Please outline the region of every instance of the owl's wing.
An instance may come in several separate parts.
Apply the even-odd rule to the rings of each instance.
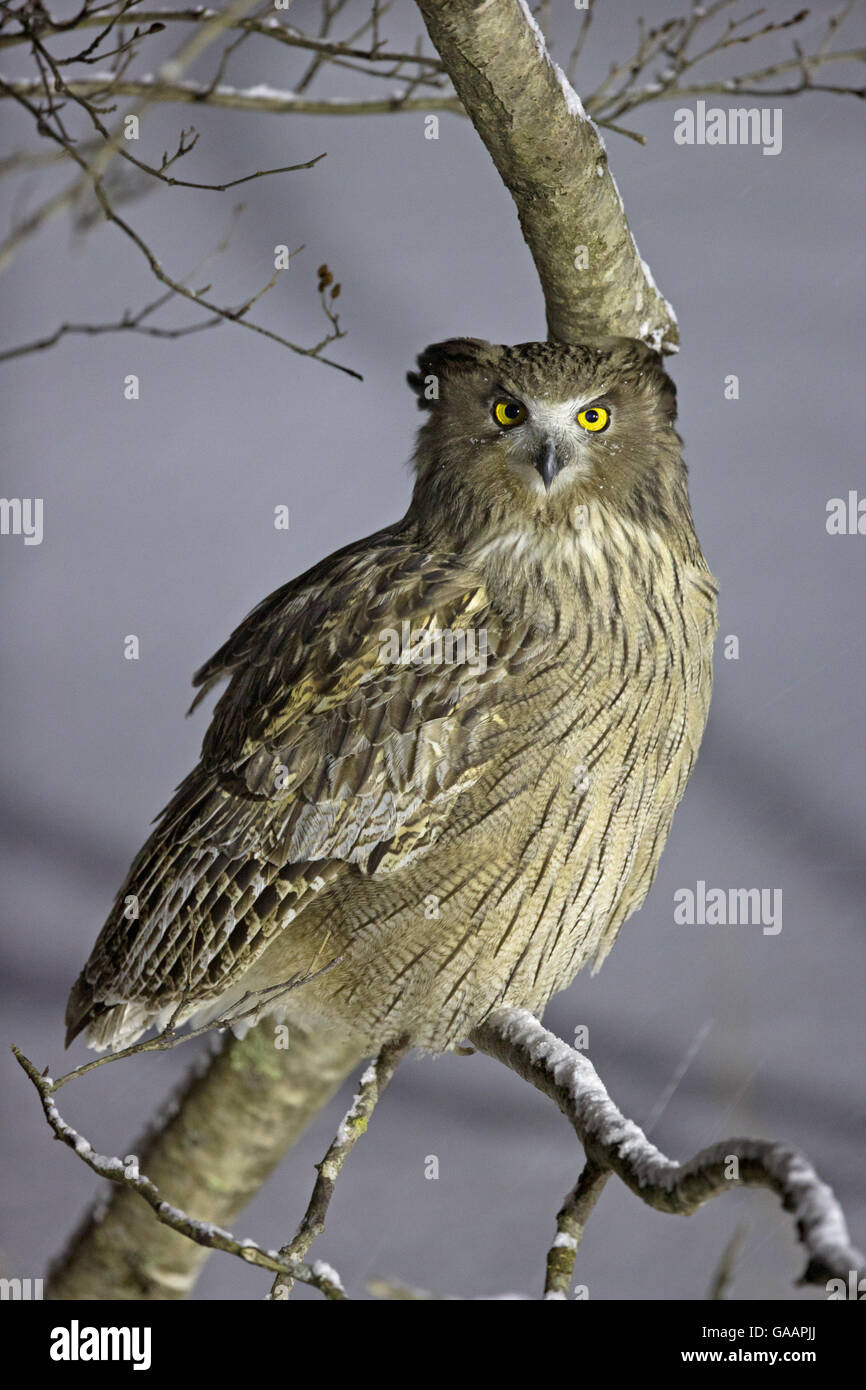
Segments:
[[[521,629],[502,630],[479,580],[459,564],[385,531],[338,554],[263,601],[194,680],[206,689],[224,676],[230,677],[204,741],[202,761],[179,789],[132,868],[73,995],[67,1016],[72,1036],[102,1011],[126,1000],[146,1000],[152,1012],[184,996],[207,999],[222,993],[245,972],[280,928],[312,897],[348,873],[388,874],[428,850],[446,823],[454,800],[488,768],[508,722],[509,673],[531,658],[532,639]],[[424,632],[435,641],[426,661],[401,661],[407,651],[424,656]],[[139,915],[128,921],[130,899]]]
[[[485,734],[498,734],[502,724],[490,723],[509,664],[480,579],[456,563],[403,543],[343,558],[322,581],[256,611],[195,679],[205,683],[222,673],[232,674],[204,742],[202,765],[208,774],[206,786],[196,785],[194,804],[183,798],[181,831],[233,856],[253,854],[278,866],[333,859],[370,871],[400,864],[427,841],[443,805],[479,777],[489,753]]]

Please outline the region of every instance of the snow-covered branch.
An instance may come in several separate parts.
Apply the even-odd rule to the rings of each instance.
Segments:
[[[226,1034],[215,1056],[206,1056],[143,1136],[130,1147],[138,1154],[138,1167],[178,1213],[194,1212],[197,1223],[226,1229],[357,1062],[357,1051],[331,1035],[310,1037],[293,1028],[290,1049],[275,1049],[273,1028],[266,1022],[255,1027],[242,1039]],[[47,1292],[54,1300],[89,1299],[177,1300],[188,1297],[211,1247],[189,1232],[160,1219],[129,1182],[117,1182],[116,1170],[109,1201],[94,1204],[51,1269]],[[263,1266],[278,1272],[281,1264]]]
[[[791,1213],[809,1261],[800,1282],[824,1284],[829,1277],[848,1279],[851,1271],[864,1272],[864,1255],[852,1245],[842,1211],[832,1191],[805,1156],[789,1145],[768,1141],[737,1138],[722,1141],[700,1151],[684,1165],[666,1157],[649,1140],[637,1124],[626,1118],[612,1101],[590,1060],[551,1033],[525,1010],[500,1009],[471,1035],[475,1046],[499,1060],[556,1102],[575,1130],[588,1159],[598,1171],[611,1170],[644,1202],[663,1212],[688,1216],[709,1200],[739,1185],[769,1188],[778,1195],[785,1210]]]
[[[49,1076],[42,1074],[17,1048],[13,1048],[14,1055],[39,1094],[46,1120],[57,1138],[75,1152],[88,1168],[100,1177],[139,1196],[151,1209],[160,1224],[206,1250],[216,1249],[233,1255],[252,1265],[274,1272],[277,1276],[305,1282],[321,1291],[328,1299],[341,1300],[346,1296],[340,1279],[330,1267],[318,1264],[311,1266],[296,1256],[265,1249],[249,1238],[240,1239],[215,1223],[194,1218],[165,1199],[154,1181],[140,1170],[139,1156],[132,1154],[122,1158],[103,1155],[96,1151],[88,1140],[63,1119],[53,1098],[54,1084]],[[131,1249],[128,1253],[131,1260],[139,1259],[143,1252]]]

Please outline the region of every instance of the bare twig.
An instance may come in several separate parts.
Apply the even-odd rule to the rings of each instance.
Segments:
[[[306,91],[317,75],[327,58],[327,42],[334,21],[346,6],[348,0],[322,0],[322,15],[318,36],[320,48],[298,82],[297,89],[300,93]],[[371,29],[372,25],[370,16],[351,35],[347,41],[350,45]]]
[[[324,1158],[317,1166],[318,1175],[308,1207],[293,1239],[281,1249],[280,1256],[289,1262],[303,1260],[313,1242],[322,1231],[336,1184],[346,1159],[360,1136],[365,1133],[374,1109],[384,1090],[409,1048],[408,1040],[403,1039],[384,1048],[361,1078],[360,1088],[344,1118]],[[275,1300],[289,1298],[292,1286],[291,1276],[281,1273],[275,1278],[269,1297]]]
[[[682,77],[710,58],[767,37],[799,27],[810,13],[803,8],[786,19],[766,21],[754,27],[753,22],[763,11],[735,16],[697,51],[691,47],[697,35],[704,32],[721,13],[736,4],[738,0],[717,0],[712,4],[692,7],[687,15],[674,17],[657,27],[646,30],[639,22],[639,42],[631,59],[613,64],[600,85],[585,97],[585,108],[596,119],[610,121],[649,102],[687,99],[711,94],[754,96],[765,99],[795,95],[808,90],[863,97],[864,89],[847,83],[833,84],[815,82],[814,71],[830,63],[860,63],[866,60],[866,48],[831,51],[831,41],[854,7],[852,0],[828,20],[823,37],[813,53],[807,54],[795,40],[793,58],[780,60],[751,72],[699,82],[685,83]],[[765,85],[782,74],[794,71],[800,74],[799,82],[782,88]],[[651,63],[661,62],[662,66],[648,82],[641,79]]]
[[[37,352],[47,350],[54,346],[67,335],[79,335],[92,337],[127,331],[163,339],[178,339],[220,325],[223,321],[221,317],[215,316],[197,323],[172,329],[145,324],[141,321],[149,311],[148,306],[134,315],[127,311],[118,321],[99,324],[63,323],[51,333],[32,341],[0,351],[0,363]]]
[[[714,1301],[720,1301],[724,1299],[725,1293],[732,1280],[736,1263],[747,1233],[747,1228],[745,1224],[741,1224],[736,1229],[726,1245],[713,1276],[707,1297]]]
[[[245,318],[247,311],[260,294],[236,309],[228,309],[204,298],[204,294],[194,292],[166,272],[145,240],[113,208],[104,189],[102,179],[79,153],[68,137],[45,121],[41,112],[29,99],[16,92],[14,96],[40,123],[45,133],[66,149],[91,180],[93,191],[107,220],[114,224],[134,244],[145,259],[155,277],[175,293],[195,303],[209,312],[236,323],[279,344],[300,355],[311,357],[357,379],[361,379],[359,373],[323,355],[323,349],[330,342],[343,335],[342,330],[335,330],[313,348],[304,348],[279,334]],[[0,92],[9,87],[0,78]],[[273,277],[265,287],[263,293],[276,282]]]
[[[301,96],[294,90],[280,90],[263,84],[245,89],[222,85],[210,89],[208,85],[191,80],[171,81],[150,74],[134,79],[115,79],[108,73],[86,78],[67,79],[65,85],[66,95],[84,97],[103,95],[110,80],[112,94],[145,98],[154,102],[207,104],[214,107],[285,114],[292,112],[305,115],[350,116],[385,115],[397,112],[452,112],[463,114],[460,102],[452,95],[433,95],[409,100],[399,94],[374,99],[312,98]],[[38,79],[3,79],[3,90],[0,95],[38,97],[44,95],[45,85]],[[52,95],[60,94],[52,88]]]
[[[240,1039],[229,1032],[220,1035],[216,1056],[198,1060],[176,1095],[157,1114],[147,1132],[130,1146],[139,1155],[140,1167],[177,1208],[224,1228],[231,1228],[241,1210],[346,1076],[360,1061],[357,1048],[333,1032],[318,1029],[311,1036],[293,1027],[289,1048],[280,1050],[271,1020],[265,1020]],[[84,1218],[50,1272],[46,1295],[59,1300],[94,1299],[177,1300],[188,1295],[209,1251],[157,1221],[136,1192],[114,1184],[107,1203],[101,1200]]]
[[[274,1251],[267,1251],[250,1239],[239,1239],[223,1228],[191,1217],[162,1198],[156,1184],[139,1170],[138,1158],[133,1154],[123,1159],[103,1155],[94,1150],[89,1141],[62,1118],[51,1096],[56,1087],[50,1077],[43,1075],[19,1049],[12,1047],[14,1055],[38,1092],[46,1119],[56,1137],[72,1149],[92,1172],[137,1194],[150,1206],[159,1222],[178,1234],[203,1247],[229,1253],[249,1264],[289,1276],[316,1288],[331,1300],[343,1300],[346,1296],[338,1276],[323,1267],[310,1266],[299,1260],[287,1258]]]
[[[294,164],[256,171],[221,184],[195,182],[166,176],[161,170],[148,170],[170,185],[213,191],[222,192],[260,178],[314,167],[327,156],[325,151],[309,160]]]
[[[119,134],[112,134],[101,120],[97,107],[74,90],[74,84],[69,83],[61,72],[60,65],[52,56],[36,35],[32,32],[31,39],[34,54],[43,72],[43,90],[54,114],[58,111],[54,97],[70,97],[85,113],[105,143],[99,175],[104,176],[106,165],[104,161],[105,153],[110,149],[138,170],[171,186],[180,186],[221,192],[256,178],[314,167],[326,154],[321,154],[310,160],[269,170],[263,170],[220,184],[195,182],[176,178],[165,172],[194,148],[198,140],[198,132],[182,130],[174,154],[165,153],[158,168],[132,154]],[[69,136],[58,122],[58,128],[64,137],[64,144],[69,143]],[[107,89],[114,89],[117,80],[113,78],[107,85]],[[216,84],[216,80],[205,92],[204,100]],[[45,75],[49,70],[54,81],[49,81]]]
[[[557,1234],[547,1256],[545,1288],[545,1300],[567,1299],[570,1290],[576,1258],[588,1218],[594,1208],[609,1177],[611,1170],[598,1167],[592,1161],[587,1161],[575,1186],[565,1200],[557,1216]]]
[[[124,142],[124,117],[109,132],[98,118],[101,110],[93,102],[73,94],[103,138],[103,143],[75,141],[78,156],[86,156],[88,167],[63,190],[51,197],[9,234],[0,249],[0,270],[4,269],[28,236],[66,207],[79,203],[92,181],[104,178],[112,162],[118,154],[147,174],[171,182],[182,183],[164,177],[166,168],[189,151],[195,143],[185,144],[183,132],[176,152],[170,161],[165,157],[160,171],[133,157]],[[65,78],[39,38],[38,17],[17,11],[15,17],[21,29],[21,40],[30,42],[39,77],[34,94],[39,112],[35,127],[44,137],[52,134],[44,122],[45,112],[55,116],[61,137],[58,158],[73,158],[71,143],[59,119],[56,95],[61,91],[70,96]],[[158,79],[179,80],[188,66],[219,38],[226,26],[241,17],[254,6],[255,0],[237,0],[228,10],[202,12],[194,34],[159,68]],[[123,0],[118,9],[84,0],[81,10],[71,20],[54,26],[58,31],[67,32],[86,14],[102,25],[105,11],[112,10],[112,24],[132,7],[133,0]],[[91,95],[102,95],[124,76],[135,49],[133,36],[125,46],[127,51]],[[140,120],[151,102],[146,96],[134,114]],[[0,78],[0,97],[12,94],[3,90]],[[0,11],[10,9],[4,0]],[[80,158],[73,160],[83,168]]]
[[[435,54],[393,51],[383,48],[358,48],[346,43],[306,35],[284,23],[279,16],[271,14],[266,18],[239,17],[221,26],[227,31],[240,30],[265,37],[289,47],[337,58],[344,57],[362,62],[383,64],[406,63],[422,65],[434,71],[442,71],[442,63]],[[179,24],[199,25],[223,13],[205,5],[173,10],[169,9],[133,10],[138,26],[156,24],[164,25]],[[37,18],[39,33],[47,36],[65,32],[68,27],[44,13]],[[104,24],[104,13],[91,12],[79,15],[74,27],[76,31]],[[0,35],[0,50],[21,45],[27,41],[23,34]]]

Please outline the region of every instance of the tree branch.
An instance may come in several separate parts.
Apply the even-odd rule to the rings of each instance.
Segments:
[[[222,26],[225,30],[239,30],[272,39],[287,46],[331,57],[342,57],[365,62],[386,64],[403,63],[423,66],[442,72],[442,62],[434,55],[355,47],[350,44],[305,35],[296,29],[286,26],[278,15],[263,17],[234,18]],[[194,6],[179,10],[130,8],[129,15],[138,25],[182,23],[198,25],[219,17],[222,12],[206,6]],[[64,32],[64,26],[48,15],[41,15],[38,21],[38,31],[46,37]],[[106,22],[106,14],[102,12],[98,14],[84,14],[76,21],[75,30],[100,26]],[[27,42],[23,34],[0,35],[0,50]]]
[[[140,1171],[138,1155],[130,1155],[123,1159],[99,1154],[84,1136],[75,1130],[62,1118],[52,1097],[54,1085],[50,1077],[39,1073],[30,1060],[13,1046],[14,1055],[39,1093],[46,1119],[56,1138],[72,1149],[91,1171],[123,1189],[142,1198],[153,1212],[159,1224],[208,1251],[214,1249],[235,1255],[246,1263],[277,1272],[279,1277],[289,1276],[316,1287],[330,1299],[345,1299],[341,1282],[328,1267],[311,1267],[300,1259],[265,1250],[249,1238],[241,1240],[211,1221],[199,1221],[165,1200],[151,1178]]]
[[[862,1274],[866,1259],[851,1243],[844,1216],[829,1186],[823,1182],[807,1158],[791,1146],[769,1141],[736,1138],[708,1146],[683,1165],[662,1155],[635,1123],[623,1116],[608,1095],[590,1060],[545,1029],[528,1011],[506,1008],[495,1011],[470,1037],[475,1046],[502,1062],[554,1101],[572,1125],[586,1153],[587,1162],[599,1170],[614,1172],[644,1203],[666,1213],[689,1215],[710,1199],[738,1185],[766,1187],[775,1192],[792,1216],[809,1261],[800,1282],[822,1284],[831,1276],[847,1279],[852,1270]]]
[[[279,1251],[280,1256],[290,1264],[303,1260],[313,1242],[324,1228],[325,1220],[337,1181],[348,1156],[357,1141],[366,1130],[374,1109],[399,1064],[409,1049],[409,1041],[404,1039],[384,1048],[362,1077],[360,1088],[344,1118],[323,1160],[317,1166],[318,1176],[305,1214],[293,1239]],[[291,1274],[281,1273],[275,1278],[269,1297],[272,1301],[289,1298],[293,1282]]]
[[[635,245],[608,162],[603,140],[563,73],[550,59],[541,34],[522,0],[478,4],[476,0],[417,0],[429,33],[450,75],[456,91],[516,203],[522,231],[536,265],[545,299],[549,336],[567,343],[617,334],[638,338],[670,352],[679,342],[673,310],[659,292]],[[588,268],[577,269],[581,247],[586,249]]]
[[[279,269],[266,285],[237,308],[225,308],[204,297],[204,291],[196,292],[167,273],[146,241],[113,207],[106,193],[102,177],[80,154],[64,130],[55,110],[51,112],[57,128],[53,128],[30,100],[19,93],[12,92],[18,102],[39,120],[44,133],[65,149],[90,180],[94,194],[106,219],[120,230],[137,248],[146,261],[153,275],[173,293],[192,302],[209,313],[263,336],[300,355],[311,357],[341,372],[360,380],[360,373],[324,355],[323,349],[332,342],[344,336],[335,313],[329,316],[330,328],[326,336],[311,348],[304,348],[281,335],[246,318],[249,309],[274,286],[280,274]],[[0,77],[0,93],[9,86]]]
[[[320,98],[304,97],[293,91],[277,89],[264,84],[245,89],[224,85],[213,86],[191,80],[173,81],[147,74],[135,79],[115,78],[112,74],[104,73],[85,78],[66,79],[63,91],[69,95],[87,98],[98,95],[143,97],[152,102],[185,104],[192,103],[224,108],[282,114],[291,113],[313,115],[383,115],[401,111],[462,113],[460,102],[453,96],[430,95],[423,98],[404,98],[398,94],[376,99]],[[0,96],[39,97],[45,95],[46,85],[39,79],[2,79],[5,90]],[[63,95],[49,83],[46,91],[52,95]]]
[[[205,1060],[206,1071],[195,1070],[165,1113],[136,1145],[140,1168],[174,1208],[193,1213],[196,1221],[226,1227],[259,1189],[276,1165],[360,1059],[357,1050],[327,1033],[311,1038],[292,1028],[291,1047],[284,1052],[275,1048],[273,1024],[265,1021],[240,1040],[229,1034],[215,1057]],[[157,1221],[138,1193],[122,1185],[115,1188],[109,1200],[88,1213],[50,1274],[47,1292],[52,1299],[169,1300],[187,1297],[209,1252],[206,1246]]]
[[[575,1186],[569,1194],[557,1216],[557,1234],[548,1253],[545,1284],[545,1299],[552,1300],[568,1298],[577,1254],[587,1222],[611,1174],[591,1161],[587,1161]]]

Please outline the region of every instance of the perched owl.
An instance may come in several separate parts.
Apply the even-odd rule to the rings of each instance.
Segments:
[[[400,1035],[433,1052],[455,1045],[496,1006],[508,1004],[539,1012],[587,961],[602,962],[624,920],[643,902],[698,751],[710,698],[717,593],[693,529],[672,384],[654,351],[625,338],[576,347],[544,342],[499,347],[476,339],[453,339],[425,350],[409,380],[427,417],[417,439],[415,493],[405,518],[333,554],[260,604],[194,678],[201,694],[226,678],[196,769],[185,779],[134,863],[68,1003],[68,1039],[83,1031],[94,1048],[126,1044],[167,1019],[222,1017],[239,1000],[339,957],[337,965],[293,992],[262,1001],[263,1012],[286,1011],[301,1027],[342,1029],[363,1054]]]

